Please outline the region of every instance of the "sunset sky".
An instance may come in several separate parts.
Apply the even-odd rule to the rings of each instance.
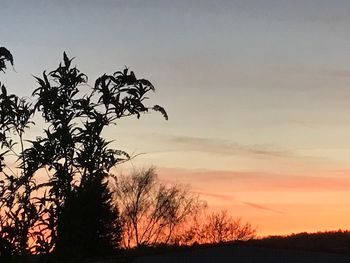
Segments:
[[[0,77],[10,91],[28,97],[36,86],[33,76],[57,67],[65,50],[81,70],[88,75],[90,84],[101,74],[114,72],[128,66],[140,77],[148,79],[158,88],[150,103],[165,106],[170,120],[166,121],[158,114],[145,115],[141,120],[124,120],[105,133],[107,137],[115,140],[115,146],[134,154],[144,153],[119,170],[125,171],[131,167],[139,168],[153,165],[157,167],[160,178],[165,181],[188,184],[206,200],[212,209],[227,209],[234,216],[241,217],[258,227],[259,235],[280,234],[307,231],[350,229],[350,1],[344,0],[255,0],[149,1],[89,0],[32,1],[0,0],[0,45],[8,48],[15,57],[15,67]],[[30,132],[32,136],[40,135],[43,127],[36,125]]]

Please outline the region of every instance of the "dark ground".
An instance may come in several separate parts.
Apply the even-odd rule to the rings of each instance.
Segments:
[[[161,263],[165,262],[167,263],[196,262],[201,263],[218,262],[253,263],[257,262],[262,263],[274,262],[279,263],[308,263],[312,262],[323,263],[350,263],[350,254],[337,254],[317,252],[303,251],[286,250],[269,248],[231,245],[225,245],[227,246],[213,247],[205,247],[188,250],[155,255],[142,256],[134,260],[135,263]]]
[[[203,245],[199,245],[191,247],[179,247],[175,248],[168,247],[148,249],[148,248],[136,250],[130,253],[130,251],[123,256],[113,257],[97,260],[87,261],[93,263],[119,263],[123,262],[144,263],[208,263],[214,262],[215,263],[223,262],[246,263],[311,263],[315,262],[320,263],[350,263],[350,253],[336,253],[313,251],[289,249],[283,249],[259,246],[248,245],[243,243],[239,244],[230,243],[232,244]]]
[[[213,262],[217,263],[222,262],[247,263],[269,263],[295,263],[313,262],[322,263],[350,263],[350,231],[333,231],[313,233],[300,233],[287,236],[272,236],[264,238],[247,241],[228,242],[228,243],[185,246],[181,247],[175,246],[141,247],[134,249],[117,251],[113,256],[86,260],[82,260],[77,258],[70,258],[72,263],[78,262],[99,263],[127,263],[131,262],[138,263],[173,263],[191,262],[206,263]],[[23,258],[17,262],[24,262],[41,263],[46,262],[44,258],[33,256],[27,259]],[[0,263],[4,262],[0,258]]]

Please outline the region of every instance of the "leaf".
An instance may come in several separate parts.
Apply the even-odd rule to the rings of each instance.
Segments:
[[[1,88],[3,96],[7,97],[5,96],[7,96],[7,91],[4,85],[1,87]]]
[[[152,83],[149,81],[145,79],[139,79],[138,81],[142,84],[150,88],[150,90],[155,91],[155,89]]]
[[[3,70],[7,68],[6,67],[5,61],[9,61],[12,66],[13,66],[13,57],[9,50],[4,47],[0,47],[0,71],[5,71]]]
[[[152,109],[155,111],[160,112],[165,119],[166,120],[168,120],[168,116],[167,113],[164,108],[158,105],[154,105]]]
[[[66,68],[69,68],[71,63],[71,61],[68,57],[65,51],[63,54],[63,57]]]

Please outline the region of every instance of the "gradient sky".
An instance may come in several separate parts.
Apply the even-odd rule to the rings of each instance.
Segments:
[[[350,228],[350,26],[350,1],[306,0],[204,1],[106,1],[31,1],[1,0],[0,7],[0,45],[9,48],[15,57],[15,71],[11,70],[1,77],[10,90],[27,97],[36,86],[32,75],[40,75],[44,69],[51,70],[59,63],[63,51],[76,58],[75,64],[90,77],[91,84],[98,75],[115,72],[128,65],[138,76],[151,80],[158,90],[151,102],[163,105],[171,118],[167,123],[157,114],[147,115],[141,120],[123,120],[120,125],[106,132],[106,136],[116,140],[115,146],[135,154],[144,153],[127,165],[137,167],[158,166],[159,175],[163,180],[188,184],[205,199],[213,209],[228,209],[232,215],[241,217],[256,225],[260,235]],[[43,128],[36,126],[30,131],[34,135],[39,134]]]

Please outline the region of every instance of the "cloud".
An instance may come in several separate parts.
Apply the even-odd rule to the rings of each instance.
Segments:
[[[196,193],[200,195],[205,196],[211,197],[225,201],[233,201],[235,198],[231,195],[229,195],[214,193],[202,191],[194,191],[194,193]]]
[[[323,75],[327,75],[336,77],[349,78],[350,78],[350,70],[342,69],[322,69],[324,70],[320,70],[320,74]]]
[[[240,201],[233,196],[231,195],[214,193],[210,192],[200,191],[196,191],[193,193],[196,193],[202,196],[206,196],[208,197],[217,199],[225,202],[229,202],[231,203],[235,201],[254,208],[271,212],[281,214],[286,214],[286,213],[269,207],[254,203],[250,202]]]
[[[203,152],[207,152],[224,155],[253,155],[257,157],[263,157],[288,158],[301,158],[295,153],[290,151],[279,149],[271,145],[263,145],[259,144],[249,145],[245,145],[234,142],[227,140],[220,139],[214,138],[206,138],[185,136],[169,135],[157,135],[157,137],[167,142],[172,144],[175,148],[183,150],[199,151]]]
[[[268,211],[280,214],[285,214],[287,213],[278,210],[272,209],[268,207],[264,206],[249,202],[242,202],[243,204],[259,209]]]
[[[265,191],[274,192],[272,191],[310,192],[348,191],[350,188],[350,171],[328,171],[318,175],[319,176],[305,175],[298,175],[252,171],[228,171],[206,170],[200,170],[177,168],[165,168],[159,167],[158,170],[161,177],[175,182],[176,180],[190,184],[196,187],[202,187],[196,190],[200,191],[214,193],[213,191],[207,191],[208,187],[219,190],[225,188],[225,192],[229,191],[233,193],[238,192]]]
[[[213,198],[218,199],[225,202],[230,202],[237,201],[243,204],[254,208],[263,210],[275,213],[282,214],[286,214],[286,213],[272,208],[254,203],[250,202],[241,201],[237,200],[234,196],[230,195],[214,193],[210,192],[200,191],[196,191],[194,192],[200,195],[209,197]]]

